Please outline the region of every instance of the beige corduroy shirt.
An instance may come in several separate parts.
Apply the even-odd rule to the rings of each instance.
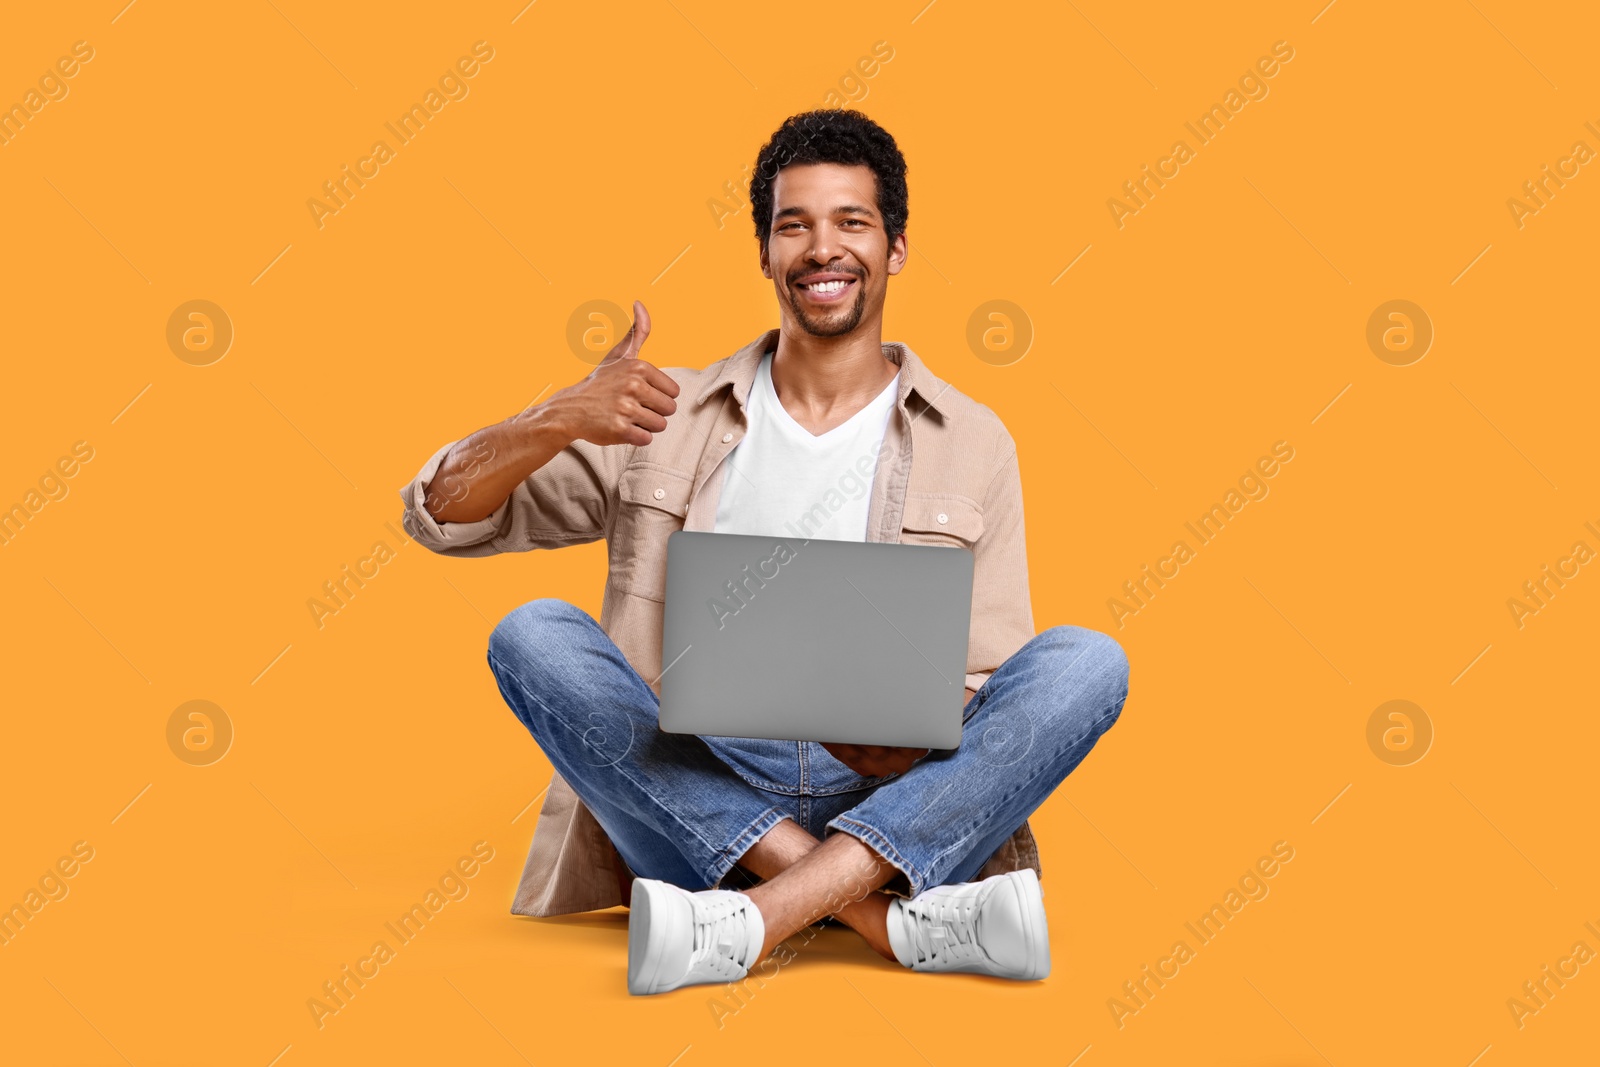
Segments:
[[[760,357],[776,348],[779,332],[771,329],[732,355],[701,369],[661,368],[681,386],[675,413],[648,446],[600,446],[577,440],[528,477],[490,516],[472,523],[438,523],[423,506],[425,490],[454,441],[438,449],[402,492],[404,529],[419,543],[442,555],[471,557],[607,540],[609,569],[599,622],[643,680],[660,677],[667,535],[677,529],[712,530],[723,478],[722,461],[747,432],[744,408]],[[900,367],[896,407],[889,420],[871,491],[867,541],[963,546],[974,552],[975,570],[966,687],[973,690],[1035,634],[1030,602],[1021,485],[1015,443],[997,415],[933,375],[906,344],[884,343],[883,356]],[[558,773],[551,779],[511,911],[544,916],[608,908],[620,904],[620,858],[596,819]],[[979,877],[1040,865],[1034,839],[1026,822],[987,863]]]

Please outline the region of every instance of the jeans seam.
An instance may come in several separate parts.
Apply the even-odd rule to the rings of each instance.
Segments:
[[[1062,753],[1072,750],[1087,743],[1085,758],[1105,731],[1102,727],[1111,718],[1113,711],[1119,707],[1119,703],[1113,703],[1107,707],[1084,734],[1077,738],[1060,746],[1049,763],[1039,766],[1031,776],[1021,785],[1025,785],[1046,772],[1047,768],[1056,764]],[[917,868],[903,857],[880,831],[864,823],[846,816],[839,816],[830,825],[848,822],[859,827],[868,834],[873,835],[882,841],[883,846],[899,858],[901,862],[890,861],[896,866],[900,867],[910,878],[914,896],[918,892],[917,885],[920,875],[912,876]],[[947,846],[934,856],[927,867],[930,872],[937,869],[940,862],[963,843],[975,836],[988,820],[980,817],[962,836],[958,841]],[[1003,799],[1013,797],[1018,790],[1014,790]],[[992,818],[992,812],[984,813]],[[869,845],[874,843],[868,840]]]
[[[810,765],[809,757],[804,756],[805,747],[803,742],[801,746],[803,771],[802,786],[809,795],[819,797],[840,795],[845,793],[876,789],[882,785],[899,777],[899,774],[871,777],[858,775],[860,782],[836,788],[817,789],[810,786]],[[837,760],[824,750],[830,759]]]
[[[801,792],[797,788],[763,779],[754,778],[721,758],[713,749],[711,753],[727,766],[732,773],[736,775],[747,784],[764,792],[785,796],[800,796]]]
[[[1098,728],[1109,718],[1109,712],[1102,715],[1089,730],[1073,741],[1061,745],[1055,752],[1049,762],[1039,765],[1031,775],[1002,799],[1007,801],[1036,779],[1046,773],[1047,769],[1056,765],[1060,759],[1061,755],[1078,747],[1087,744],[1083,756],[1078,760],[1079,765],[1093,748],[1098,739],[1105,731]],[[980,819],[966,834],[962,840],[973,837],[986,820]],[[953,850],[953,846],[941,851],[930,864],[930,869],[936,867],[939,860]],[[992,810],[985,814],[992,818]],[[1053,788],[1050,795],[1055,794]],[[1025,824],[1028,817],[1024,817]],[[1015,833],[1015,828],[1010,832]],[[1048,795],[1045,800],[1049,799]]]
[[[989,698],[989,679],[975,692],[971,714],[963,714],[962,724],[964,728],[970,721],[982,708]]]
[[[940,862],[945,857],[962,846],[974,836],[978,826],[974,826],[961,835],[961,837],[934,856],[929,865],[930,870],[937,869]]]
[[[854,792],[872,791],[898,779],[900,775],[892,775],[877,779],[864,779],[862,784],[838,788],[830,788],[810,791],[806,795],[814,797],[832,797]]]
[[[712,857],[718,857],[718,864],[726,850],[715,845],[702,836],[696,828],[685,821],[674,811],[668,807],[636,778],[621,769],[620,764],[612,764],[626,779],[659,810],[669,816],[674,823],[679,826]],[[575,731],[562,716],[555,714],[548,705],[527,687],[516,673],[505,668],[491,652],[489,656],[489,661],[498,681],[502,674],[509,676],[526,697],[538,703],[552,719],[570,733]],[[769,807],[757,821],[764,819],[767,814],[776,813],[782,818],[782,813],[775,808]],[[741,839],[751,831],[747,828],[736,841]],[[731,868],[737,856],[726,865]],[[739,854],[744,854],[742,849]],[[750,846],[746,845],[745,850]]]
[[[1095,724],[1096,728],[1105,727],[1098,732],[1102,735],[1110,729],[1105,724],[1114,717],[1119,715],[1127,700],[1129,691],[1125,690],[1121,697],[1116,701],[1109,705],[1102,711]]]

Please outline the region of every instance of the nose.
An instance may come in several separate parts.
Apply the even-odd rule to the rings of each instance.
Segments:
[[[835,233],[832,227],[825,222],[812,227],[810,245],[808,249],[808,257],[820,265],[827,266],[837,255],[839,250]]]

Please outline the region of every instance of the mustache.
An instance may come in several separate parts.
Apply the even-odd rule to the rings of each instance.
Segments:
[[[795,272],[788,278],[791,286],[798,284],[799,280],[805,276],[817,273],[844,273],[859,281],[864,277],[864,272],[844,267],[837,267],[832,266],[819,269],[807,269]]]

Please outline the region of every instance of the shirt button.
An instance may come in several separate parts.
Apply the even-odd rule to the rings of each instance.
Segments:
[[[938,524],[946,524],[948,521],[948,515],[945,513],[940,513],[936,516]]]
[[[733,436],[731,432],[724,434],[721,440],[724,443],[730,442],[732,440]]]
[[[658,500],[665,498],[664,489],[659,487],[654,490],[653,497]],[[940,521],[943,521],[942,517]]]

